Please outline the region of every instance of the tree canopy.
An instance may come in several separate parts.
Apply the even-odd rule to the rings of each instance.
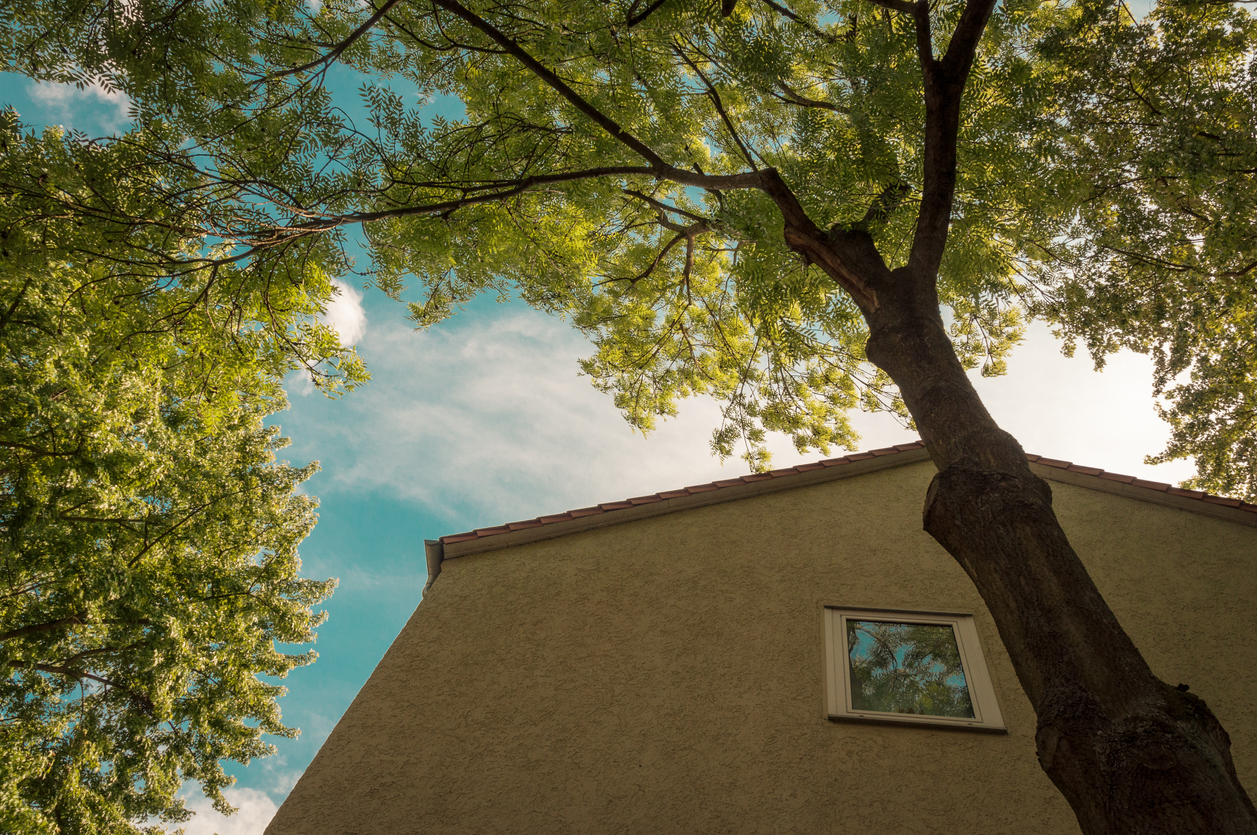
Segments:
[[[189,227],[218,237],[257,272],[289,271],[294,260],[318,256],[329,275],[346,276],[349,264],[332,256],[344,224],[361,223],[371,245],[370,281],[395,296],[410,284],[415,323],[431,326],[479,292],[517,293],[537,307],[567,316],[597,347],[583,369],[645,430],[690,393],[707,392],[726,402],[726,420],[713,439],[721,455],[742,448],[755,466],[764,466],[763,429],[787,432],[803,449],[856,442],[845,413],[855,406],[889,409],[910,420],[888,379],[863,356],[867,330],[855,302],[785,243],[780,212],[753,174],[772,169],[820,229],[867,229],[891,268],[906,263],[925,182],[924,94],[910,6],[894,2],[713,3],[532,3],[481,11],[456,3],[279,3],[266,10],[236,3],[193,8],[157,3],[63,5],[15,3],[4,49],[14,67],[49,81],[103,82],[132,96],[138,123],[153,129],[131,140],[141,152],[199,181],[164,192]],[[956,198],[937,284],[956,349],[967,366],[998,375],[1028,316],[1044,318],[1102,359],[1120,346],[1154,354],[1173,440],[1156,460],[1194,456],[1198,487],[1257,498],[1251,356],[1254,177],[1252,19],[1237,3],[1170,2],[1137,22],[1122,4],[1017,2],[998,5],[980,41],[960,114]],[[319,84],[333,61],[360,71],[369,124],[354,124]],[[931,43],[941,56],[966,4],[937,3],[930,10]],[[426,102],[457,95],[467,114],[456,122],[426,117]]]
[[[273,749],[262,735],[295,736],[282,722],[275,700],[284,690],[273,680],[314,659],[313,651],[285,655],[275,643],[308,643],[321,617],[310,611],[335,585],[300,578],[296,547],[314,524],[316,503],[296,488],[317,469],[276,463],[275,453],[287,443],[263,419],[286,406],[280,382],[290,368],[308,364],[326,389],[354,382],[362,373],[313,315],[332,288],[316,271],[303,284],[256,282],[245,269],[196,263],[194,243],[171,231],[165,206],[147,188],[151,181],[172,176],[122,142],[98,144],[51,129],[40,136],[24,133],[10,112],[0,127],[0,242],[0,542],[0,716],[0,829],[16,832],[76,833],[158,831],[189,816],[177,794],[186,779],[199,782],[218,807],[226,810],[224,760],[248,761]],[[127,224],[109,223],[109,212],[126,214]]]

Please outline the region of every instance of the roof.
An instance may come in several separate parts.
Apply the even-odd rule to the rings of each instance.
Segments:
[[[635,508],[660,503],[674,503],[677,499],[720,491],[744,493],[730,488],[783,479],[779,487],[803,486],[787,482],[799,481],[799,475],[836,468],[853,469],[861,462],[878,460],[879,466],[858,466],[859,472],[916,462],[927,457],[923,441],[908,443],[800,465],[631,498],[441,537],[439,542],[444,546],[473,542],[518,531],[535,529],[579,519],[618,513]],[[1202,507],[1194,508],[1180,501],[1171,502],[1176,506],[1208,513],[1213,508],[1228,508],[1254,514],[1250,520],[1257,525],[1257,506],[1243,501],[1138,478],[1037,455],[1027,455],[1041,477],[1102,490],[1112,487],[1109,491],[1156,502],[1158,494],[1199,502]],[[564,533],[570,532],[570,525],[561,525]],[[1236,518],[1234,513],[1224,513],[1225,518]],[[528,536],[529,541],[549,536]],[[832,475],[838,477],[846,474],[835,471]],[[556,528],[554,535],[562,535]]]

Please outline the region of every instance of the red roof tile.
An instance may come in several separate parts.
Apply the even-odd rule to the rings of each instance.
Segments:
[[[712,483],[717,487],[725,487],[738,485],[746,483],[743,478],[739,478],[719,480]]]
[[[630,501],[622,501],[600,504],[599,507],[604,511],[610,511],[614,510],[627,509],[636,506]]]
[[[529,529],[568,520],[618,511],[642,505],[813,471],[924,448],[924,443],[918,442],[851,454],[843,457],[801,464],[796,466],[693,486],[570,511],[473,531],[440,537],[443,544],[455,544],[518,530]],[[1236,499],[1215,496],[1201,491],[1187,490],[1162,483],[1114,473],[1065,461],[1028,454],[1027,458],[1030,462],[1169,494],[1257,513],[1257,506]]]
[[[567,520],[573,518],[572,514],[565,512],[565,513],[542,516],[537,519],[539,521],[543,524],[548,524],[559,521]]]
[[[443,536],[440,539],[443,544],[450,544],[478,539],[479,535],[475,531],[466,533]]]

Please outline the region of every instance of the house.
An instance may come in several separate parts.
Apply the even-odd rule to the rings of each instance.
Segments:
[[[919,442],[450,536],[427,545],[430,584],[424,599],[270,824],[269,835],[376,833],[1077,833],[1072,812],[1037,765],[1033,717],[984,604],[961,569],[921,528],[921,508],[934,468]],[[1157,674],[1204,697],[1229,731],[1240,780],[1257,785],[1257,506],[1032,456],[1033,471],[1051,481],[1057,515],[1106,598]]]

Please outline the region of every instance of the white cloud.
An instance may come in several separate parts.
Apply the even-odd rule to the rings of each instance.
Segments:
[[[326,311],[322,318],[324,322],[337,331],[342,347],[351,347],[361,341],[366,332],[367,320],[362,304],[362,293],[355,288],[337,279],[332,280],[337,292],[326,306]]]
[[[92,127],[103,127],[106,132],[117,132],[123,129],[129,120],[130,99],[120,91],[107,89],[98,81],[80,88],[73,84],[67,83],[32,81],[30,92],[32,98],[48,109],[52,118],[43,121],[58,121],[68,128],[87,131]]]
[[[630,430],[609,398],[578,374],[577,359],[592,350],[582,337],[557,320],[515,307],[496,316],[459,319],[422,334],[397,321],[374,324],[359,346],[374,377],[371,385],[336,403],[310,398],[279,421],[300,447],[293,455],[323,459],[324,471],[313,491],[380,491],[450,513],[473,508],[483,525],[742,474],[746,465],[736,457],[722,464],[711,456],[707,440],[720,418],[717,404],[703,397],[683,403],[680,416],[662,423],[648,439]],[[1008,378],[974,380],[996,419],[1022,441],[1027,451],[1163,481],[1178,481],[1192,473],[1185,461],[1156,468],[1142,464],[1142,455],[1162,449],[1169,431],[1153,411],[1148,359],[1127,353],[1113,357],[1105,373],[1095,374],[1087,358],[1064,359],[1046,327],[1034,326],[1027,343],[1013,354]],[[855,414],[864,450],[915,439],[887,416]],[[786,438],[771,442],[775,467],[821,457],[815,452],[799,456]]]
[[[582,338],[556,321],[531,312],[513,312],[491,321],[469,321],[419,334],[400,324],[375,325],[360,347],[373,374],[373,384],[337,403],[316,405],[325,416],[312,425],[291,429],[282,414],[279,422],[314,456],[323,457],[327,476],[315,489],[382,490],[444,509],[475,504],[486,508],[490,522],[499,514],[538,514],[578,502],[603,501],[744,472],[742,461],[731,461],[723,468],[710,456],[706,439],[720,418],[714,402],[701,400],[686,405],[680,418],[662,424],[647,440],[625,425],[609,397],[596,391],[578,373],[577,358],[590,350]]]
[[[187,807],[196,814],[192,819],[181,825],[187,835],[261,835],[279,808],[267,793],[254,789],[233,787],[224,790],[224,794],[232,805],[239,810],[231,816],[225,816],[214,810],[210,801],[196,790],[185,796]]]

